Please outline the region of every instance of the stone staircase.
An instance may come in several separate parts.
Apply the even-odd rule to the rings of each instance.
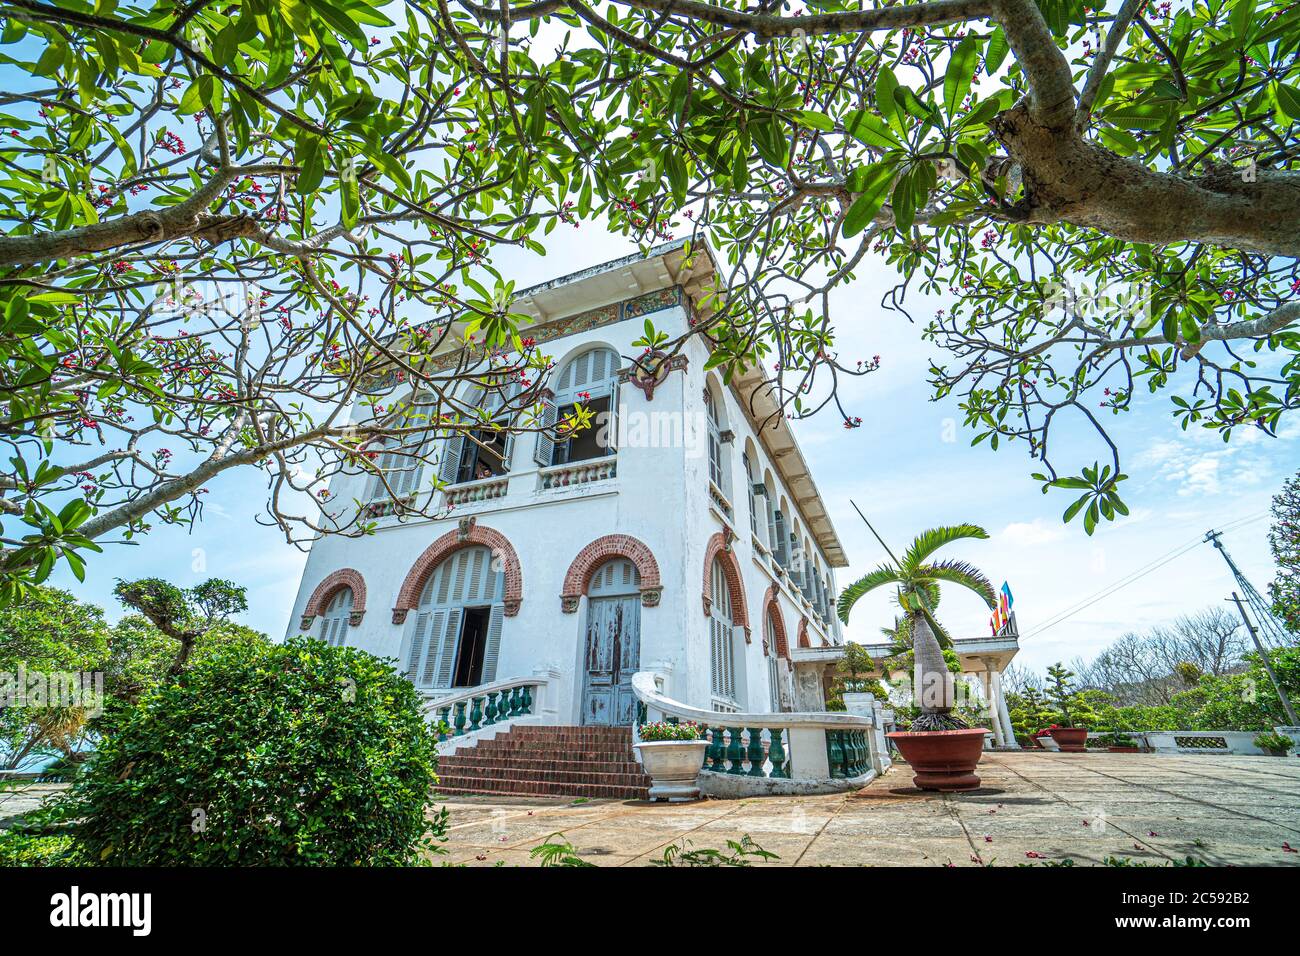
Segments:
[[[650,780],[634,757],[630,727],[585,727],[524,725],[512,727],[508,732],[439,758],[437,793],[444,795],[481,794],[545,797],[562,796],[623,799],[647,799]]]

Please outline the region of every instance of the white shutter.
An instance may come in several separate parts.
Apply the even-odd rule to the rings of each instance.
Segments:
[[[412,630],[411,640],[407,655],[406,673],[411,682],[416,682],[420,666],[425,653],[428,636],[431,615],[429,611],[422,611],[417,614]]]
[[[491,610],[482,670],[481,683],[492,683],[496,678],[497,667],[504,612],[504,606],[500,604],[494,604]]]
[[[436,682],[432,686],[439,688],[449,688],[453,678],[461,620],[463,612],[462,607],[448,609],[446,620],[438,647],[436,656],[431,652],[424,672],[425,676],[424,682],[427,686],[436,677]]]
[[[535,449],[534,460],[539,466],[546,467],[552,464],[554,442],[549,430],[553,428],[557,420],[557,405],[549,399],[543,399],[540,425],[544,431],[538,431]]]
[[[465,438],[463,434],[458,433],[444,440],[442,456],[439,466],[439,482],[446,485],[455,484],[460,465]]]

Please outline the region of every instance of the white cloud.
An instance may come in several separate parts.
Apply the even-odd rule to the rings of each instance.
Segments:
[[[1014,522],[1006,526],[998,535],[999,540],[1018,547],[1031,547],[1061,540],[1067,535],[1067,527],[1059,521],[1053,522],[1038,518],[1028,522]]]

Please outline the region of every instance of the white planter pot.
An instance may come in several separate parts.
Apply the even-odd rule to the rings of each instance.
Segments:
[[[847,713],[859,716],[872,716],[877,699],[873,694],[862,692],[844,692],[842,697]]]
[[[693,799],[701,796],[697,781],[708,745],[706,740],[672,741],[642,742],[636,744],[645,771],[652,779],[649,795],[651,799]]]

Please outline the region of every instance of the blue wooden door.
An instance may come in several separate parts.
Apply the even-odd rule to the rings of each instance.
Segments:
[[[616,559],[599,569],[594,576],[588,604],[582,723],[592,725],[629,726],[635,717],[635,698],[631,685],[632,677],[639,668],[640,650],[640,599],[635,589],[640,579],[631,563]],[[618,594],[620,590],[634,592]]]

